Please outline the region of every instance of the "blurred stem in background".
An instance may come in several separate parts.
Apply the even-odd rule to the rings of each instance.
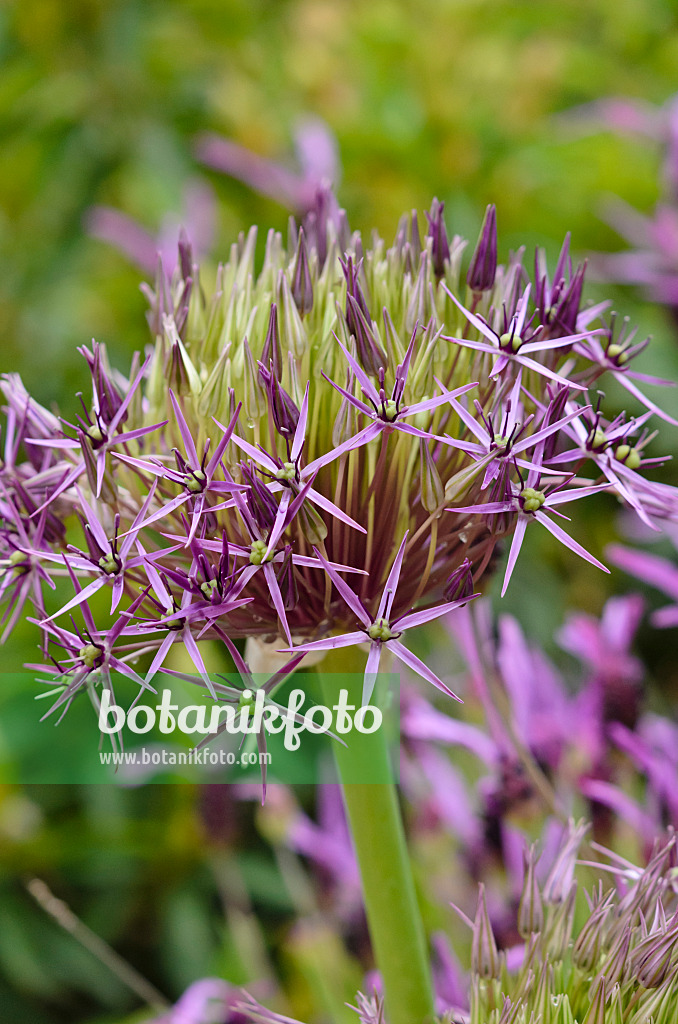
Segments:
[[[360,870],[367,920],[376,963],[383,982],[389,1021],[393,1024],[426,1023],[433,1020],[434,1010],[433,989],[425,934],[414,883],[396,786],[393,782],[375,783],[357,783],[355,778],[391,777],[389,753],[384,729],[368,734],[351,732],[346,735],[346,747],[335,741],[333,748],[351,834]],[[348,689],[348,703],[359,707],[362,702],[362,676],[367,656],[356,647],[329,650],[319,669],[325,703],[329,708],[337,701],[339,687]]]

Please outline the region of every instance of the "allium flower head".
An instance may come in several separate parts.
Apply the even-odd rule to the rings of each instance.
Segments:
[[[181,639],[204,680],[205,669],[197,642],[203,638],[256,638],[299,653],[357,643],[368,645],[367,696],[384,647],[444,691],[448,687],[405,648],[401,633],[465,602],[490,564],[497,542],[514,533],[505,586],[511,575],[527,526],[537,521],[577,555],[601,564],[558,525],[563,505],[606,488],[643,514],[647,501],[656,517],[660,498],[642,489],[639,455],[599,481],[599,451],[580,442],[591,432],[588,388],[612,373],[635,395],[628,363],[645,346],[618,339],[600,319],[602,307],[582,308],[583,268],[573,273],[565,246],[552,280],[538,257],[533,281],[518,255],[497,267],[495,212],[490,208],[467,279],[462,272],[463,239],[446,231],[442,204],[434,201],[423,240],[414,213],[400,223],[393,246],[352,233],[326,187],[310,192],[302,225],[292,222],[287,246],[277,232],[268,232],[262,267],[255,266],[256,228],[239,238],[213,280],[201,273],[186,235],[171,277],[162,261],[149,296],[151,343],[144,357],[136,356],[128,379],[110,369],[103,345],[83,349],[93,393],[74,425],[40,408],[12,375],[2,385],[7,404],[6,459],[0,471],[6,572],[30,572],[31,586],[3,586],[15,609],[34,596],[46,638],[75,645],[59,624],[61,616],[81,608],[91,634],[111,638],[137,636],[156,673],[173,643]],[[43,609],[39,595],[47,568],[74,580],[74,593],[59,609]],[[112,588],[113,633],[95,621],[87,603],[96,592]],[[70,531],[79,513],[85,534],[64,554],[55,522]],[[674,514],[671,495],[661,492],[664,515]],[[587,461],[595,466],[592,480],[578,474]],[[561,457],[575,442],[575,467]]]

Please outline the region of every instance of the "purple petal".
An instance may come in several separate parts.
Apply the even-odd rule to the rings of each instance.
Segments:
[[[304,397],[300,408],[299,417],[295,431],[291,451],[291,461],[296,462],[302,450],[305,439],[307,421],[308,417],[308,406],[310,381],[306,386]]]
[[[363,527],[340,509],[336,505],[313,488],[310,488],[307,494],[308,499],[323,509],[336,518],[355,529],[364,534],[368,533]]]
[[[397,640],[392,640],[388,642],[389,648],[397,658],[416,673],[426,680],[431,683],[444,693],[461,703],[464,702],[456,695],[422,662],[401,643]]]
[[[516,563],[523,542],[528,521],[526,516],[520,515],[516,524],[514,535],[512,539],[508,562],[502,587],[501,596],[503,597],[508,587],[512,573]]]
[[[481,334],[496,345],[497,339],[495,332],[479,318],[464,307],[447,287],[444,283],[443,285],[444,289],[449,297],[454,303],[466,318]],[[451,339],[455,341],[460,339]],[[496,351],[495,347],[492,351]]]
[[[361,631],[357,631],[349,633],[318,640],[288,648],[283,648],[281,652],[288,652],[297,653],[318,650],[332,650],[363,643],[366,641],[366,634]]]
[[[367,613],[358,597],[354,593],[348,585],[336,572],[331,565],[319,551],[314,548],[314,552],[321,562],[341,596],[347,604],[354,612],[360,621],[368,628],[372,623],[372,619]]]
[[[224,433],[218,445],[208,463],[206,470],[207,479],[210,481],[217,469],[226,448],[233,435],[239,414],[243,404],[239,402],[231,419],[227,427],[221,427]]]
[[[191,432],[181,410],[180,406],[171,389],[169,389],[169,395],[175,414],[176,419],[184,444],[186,454],[191,468],[196,469],[200,466],[200,460],[197,453]]]
[[[376,617],[378,619],[384,618],[388,620],[395,596],[399,581],[404,556],[404,552],[409,530],[407,530],[404,535],[390,571],[380,601]]]
[[[152,355],[149,355],[146,359],[132,382],[131,382],[127,392],[119,408],[110,423],[109,429],[112,434],[121,422],[132,399],[152,359]]]
[[[241,449],[246,452],[249,457],[271,473],[275,474],[279,467],[270,456],[243,439],[236,434],[233,434],[232,441]],[[224,431],[225,427],[215,419],[215,423]]]
[[[575,553],[608,574],[610,570],[595,558],[555,523],[551,520],[541,510],[534,513],[535,518],[553,534],[558,540]]]

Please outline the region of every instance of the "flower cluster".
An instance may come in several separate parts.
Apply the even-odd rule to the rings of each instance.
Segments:
[[[531,272],[518,251],[504,267],[497,264],[496,221],[490,207],[466,275],[462,270],[465,241],[446,232],[442,204],[434,200],[423,237],[415,213],[403,218],[391,247],[376,237],[369,248],[320,186],[300,226],[291,220],[288,243],[270,231],[260,272],[255,271],[256,229],[237,241],[209,293],[184,235],[172,276],[161,261],[154,287],[147,287],[152,345],[135,358],[128,379],[110,368],[103,344],[81,349],[91,377],[91,399],[72,420],[60,419],[32,399],[17,376],[5,375],[6,424],[0,483],[6,634],[30,601],[42,634],[54,710],[65,710],[78,692],[112,688],[112,671],[147,687],[177,641],[184,646],[206,686],[211,686],[199,641],[217,638],[230,652],[238,638],[268,642],[296,665],[299,655],[346,645],[367,645],[366,695],[385,651],[448,694],[450,688],[403,644],[403,632],[468,602],[502,538],[513,535],[503,588],[507,588],[527,527],[536,522],[577,555],[603,566],[562,528],[563,507],[603,489],[615,494],[647,521],[677,516],[675,490],[645,481],[645,423],[652,414],[670,420],[634,383],[655,380],[631,368],[645,344],[582,301],[583,267],[573,268],[566,240],[552,278],[539,252]],[[647,410],[640,416],[605,419],[597,390],[604,375],[615,377]],[[56,580],[70,592],[58,608],[47,598]],[[111,593],[110,620],[103,621],[98,596]],[[145,679],[132,666],[145,655],[152,662]]]
[[[546,1024],[613,1024],[620,1021],[637,1024],[652,1020],[659,1024],[673,1023],[678,995],[678,897],[675,882],[677,860],[675,835],[662,844],[657,844],[647,867],[640,869],[614,854],[598,849],[611,863],[591,863],[598,873],[611,874],[617,884],[607,889],[601,880],[586,895],[584,913],[577,913],[576,857],[587,830],[571,822],[564,844],[546,872],[541,871],[535,847],[525,849],[523,887],[517,914],[517,930],[522,939],[508,963],[506,954],[498,950],[481,886],[474,920],[462,915],[472,933],[469,1011],[452,1004],[441,1010],[440,1024],[464,1019],[469,1024],[528,1024],[539,1019]],[[247,994],[235,1008],[251,1024],[300,1024],[296,1019],[268,1010]],[[356,1012],[362,1024],[388,1024],[381,997],[358,994]]]

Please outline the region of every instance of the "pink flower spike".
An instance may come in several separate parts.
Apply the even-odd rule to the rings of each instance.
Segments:
[[[211,481],[217,469],[226,448],[233,435],[239,414],[243,404],[239,402],[231,419],[227,427],[223,427],[219,424],[220,428],[224,431],[223,435],[212,456],[209,461],[205,470],[207,478]],[[194,466],[200,465],[197,460]]]
[[[608,568],[587,551],[555,523],[551,520],[541,510],[534,513],[535,518],[553,534],[558,540],[575,553],[606,573],[611,572]]]
[[[129,405],[152,359],[152,355],[149,355],[144,362],[134,379],[130,384],[126,394],[119,408],[109,424],[109,434],[113,435],[119,424],[121,423]]]
[[[327,382],[339,392],[347,401],[361,412],[372,417],[374,411],[366,404],[359,399],[358,399],[347,390],[330,379],[323,371],[322,375]]]
[[[368,704],[372,695],[377,679],[382,650],[382,644],[376,643],[372,643],[368,654],[364,677],[362,696],[362,705],[364,706]]]
[[[389,644],[389,648],[399,660],[446,695],[451,697],[459,703],[464,703],[461,699],[440,680],[438,676],[413,654],[398,640],[392,640]]]
[[[192,467],[196,468],[200,466],[200,462],[190,429],[184,417],[173,391],[169,388],[169,395],[175,414],[176,419],[188,458]]]
[[[360,365],[353,357],[339,339],[335,333],[334,335],[335,339],[342,350],[352,370],[359,382],[363,392],[375,405],[379,405],[379,394],[370,378],[364,371]]]
[[[308,382],[305,391],[299,414],[299,418],[297,424],[294,435],[290,453],[292,462],[296,462],[301,454],[305,439],[306,429],[308,417],[308,406],[310,382]]]
[[[397,589],[402,568],[405,547],[409,531],[408,529],[404,535],[390,571],[380,601],[376,617],[378,620],[383,618],[388,620]]]
[[[515,531],[512,539],[506,571],[500,596],[504,596],[508,587],[518,556],[520,552],[528,523],[527,517],[521,516],[517,520]]]
[[[372,621],[359,599],[326,559],[315,547],[314,552],[323,565],[335,586],[342,597],[358,618],[366,627],[370,625]]]

